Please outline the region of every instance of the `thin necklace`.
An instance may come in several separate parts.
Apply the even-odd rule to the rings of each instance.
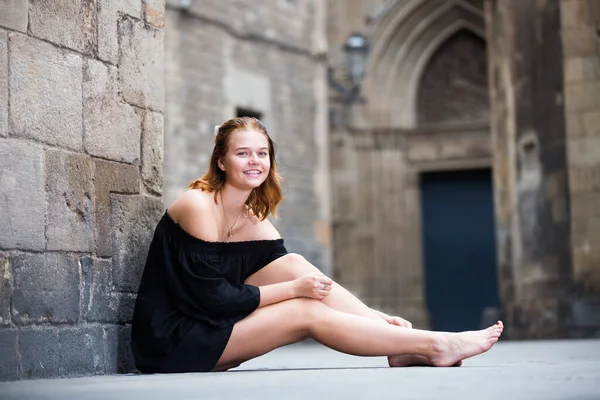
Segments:
[[[224,203],[222,195],[222,191],[220,194],[221,199],[221,203],[225,219],[226,225],[228,228],[227,236],[226,237],[226,241],[230,241],[228,240],[233,236],[232,232],[240,217],[243,210],[243,207],[241,208],[239,213],[233,224],[229,227],[228,224],[228,218],[225,210]]]

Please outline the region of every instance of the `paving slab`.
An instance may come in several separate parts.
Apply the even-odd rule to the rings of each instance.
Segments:
[[[0,383],[0,399],[222,399],[409,399],[590,399],[600,399],[600,340],[585,340],[500,342],[488,353],[469,359],[459,368],[432,368],[428,367],[388,368],[384,357],[367,358],[348,356],[314,343],[303,343],[278,349],[228,372],[148,375],[118,375]]]

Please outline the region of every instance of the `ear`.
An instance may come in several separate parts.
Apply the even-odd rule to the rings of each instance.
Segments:
[[[217,164],[219,168],[220,169],[225,172],[226,170],[225,166],[221,159],[219,160],[218,160]]]

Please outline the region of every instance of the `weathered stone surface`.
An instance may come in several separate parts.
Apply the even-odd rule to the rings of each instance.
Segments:
[[[92,178],[92,163],[89,156],[71,153],[50,148],[46,153],[46,187],[48,198],[48,214],[46,232],[48,250],[59,250],[84,252],[93,250],[93,222],[94,216],[92,202],[93,183]]]
[[[128,18],[119,21],[120,48],[121,60],[120,58],[119,78],[121,85],[120,89],[124,100],[129,103],[142,107],[148,107],[154,110],[162,111],[164,106],[163,62],[164,58],[163,41],[163,31],[144,27],[143,23]]]
[[[7,32],[3,30],[0,30],[0,137],[6,137],[8,133],[8,39]]]
[[[9,40],[11,73],[9,77],[10,109],[9,122],[11,135],[31,139],[76,150],[82,150],[82,61],[80,56],[27,36],[16,33],[9,33]]]
[[[32,35],[69,48],[91,55],[96,52],[97,44],[97,7],[96,0],[82,0],[51,2],[36,0],[31,0],[29,13],[30,17],[30,30]]]
[[[139,169],[131,165],[101,160],[95,160],[95,170],[94,174],[95,190],[95,211],[96,215],[95,240],[96,255],[100,257],[109,257],[113,255],[113,249],[110,234],[110,228],[112,225],[110,215],[110,192],[134,194],[139,193],[140,187],[140,182]]]
[[[105,327],[105,333],[107,348],[107,364],[106,373],[128,373],[135,370],[135,366],[130,344],[131,332],[131,325],[127,324],[128,325],[112,325]]]
[[[600,107],[600,96],[598,95],[600,92],[600,81],[594,81],[592,82],[573,84],[567,85],[565,89],[565,107],[567,112],[578,111],[590,111]]]
[[[165,0],[146,0],[144,3],[144,13],[146,22],[156,27],[160,28],[164,28],[165,22]]]
[[[103,374],[106,369],[106,352],[103,326],[98,325],[92,326],[79,326],[71,328],[64,328],[59,331],[60,353],[60,363],[59,372],[61,376],[83,375],[96,374]]]
[[[81,259],[82,269],[82,277],[84,280],[84,284],[82,296],[82,317],[89,322],[102,322],[106,321],[111,322],[115,321],[116,310],[110,308],[110,304],[112,285],[112,265],[110,260],[85,257]]]
[[[580,116],[582,124],[583,134],[586,136],[591,136],[600,137],[600,110],[596,110],[591,112],[581,114]]]
[[[11,304],[12,290],[13,284],[12,269],[9,260],[9,254],[0,252],[0,326],[5,326],[10,325],[11,321],[11,310],[10,312]]]
[[[141,18],[142,8],[142,4],[141,0],[126,0],[117,2],[112,0],[98,0],[98,55],[100,59],[116,65],[119,61],[118,21],[122,13],[129,15],[136,18]]]
[[[86,321],[91,322],[131,323],[136,294],[113,292],[114,286],[112,283],[112,264],[110,260],[85,257],[82,261],[82,269],[84,280],[84,286],[82,296],[82,316]]]
[[[0,200],[0,248],[7,249],[20,249],[41,250],[45,249],[45,237],[44,233],[46,206],[45,201],[43,159],[43,152],[41,146],[5,139],[0,139],[0,186],[2,193]]]
[[[597,51],[594,35],[595,28],[591,26],[578,26],[580,27],[566,29],[562,31],[562,37],[564,45],[564,53],[566,57],[575,56],[590,56],[596,53]]]
[[[0,4],[0,26],[23,32],[27,32],[28,18],[28,0],[3,0]]]
[[[130,196],[114,194],[111,197],[112,235],[114,242],[113,271],[114,283],[118,290],[130,292],[137,292],[148,250],[154,230],[163,213],[162,200],[146,196]]]
[[[572,166],[581,167],[591,167],[600,165],[600,136],[598,137],[587,137],[575,139],[571,139],[569,142],[569,161]]]
[[[18,380],[18,366],[17,361],[18,357],[17,352],[17,329],[0,329],[0,381]]]
[[[85,148],[88,153],[104,158],[130,163],[138,163],[140,156],[141,121],[133,107],[118,101],[118,95],[117,68],[94,60],[85,60],[84,65],[83,88],[83,115],[85,135]]]
[[[162,194],[163,180],[163,130],[164,120],[162,114],[150,111],[146,111],[144,122],[144,127],[142,135],[142,159],[141,172],[146,188],[151,192],[158,195]]]
[[[19,325],[48,322],[57,323],[76,322],[79,318],[80,301],[79,290],[79,261],[76,257],[58,253],[34,254],[25,253],[12,256],[10,260],[14,277],[14,285],[12,305],[12,321]]]
[[[23,379],[37,379],[55,377],[59,375],[59,366],[60,360],[58,330],[55,328],[44,328],[33,327],[20,329],[19,337],[20,365]]]

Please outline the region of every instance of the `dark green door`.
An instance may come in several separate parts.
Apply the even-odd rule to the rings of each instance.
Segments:
[[[456,331],[480,329],[484,307],[500,308],[498,293],[495,250],[493,203],[491,171],[487,169],[461,171],[426,173],[421,175],[424,248],[427,308],[430,314],[431,328],[435,330]]]

